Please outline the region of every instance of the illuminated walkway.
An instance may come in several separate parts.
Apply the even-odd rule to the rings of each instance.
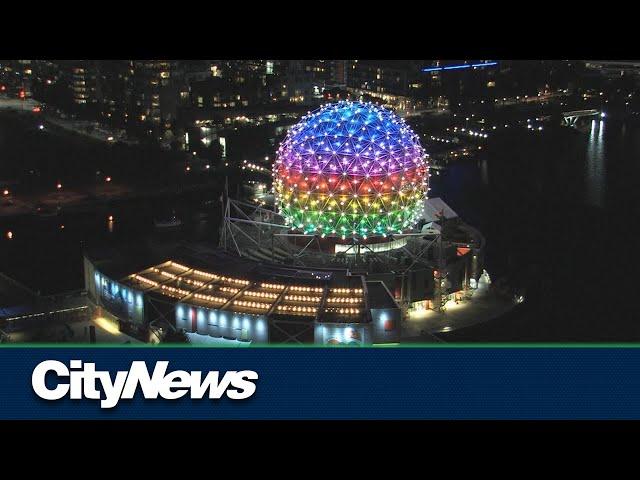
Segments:
[[[35,106],[39,105],[39,102],[31,98],[23,100],[16,98],[10,98],[4,95],[0,96],[0,110],[28,111],[30,112]]]
[[[491,292],[486,293],[477,293],[469,300],[457,304],[449,302],[445,313],[438,313],[432,310],[425,310],[421,312],[413,312],[410,316],[402,325],[402,336],[404,342],[408,339],[418,340],[422,332],[429,334],[435,334],[467,327],[496,318],[506,313],[516,304],[512,301]]]
[[[94,325],[96,336],[96,344],[110,344],[114,345],[131,344],[141,344],[142,342],[124,333],[119,331],[117,324],[114,320],[106,317],[95,317],[94,314],[93,318],[65,323],[61,322],[43,325],[39,328],[32,328],[27,330],[14,332],[10,333],[9,340],[12,343],[59,343],[90,344],[89,327]]]

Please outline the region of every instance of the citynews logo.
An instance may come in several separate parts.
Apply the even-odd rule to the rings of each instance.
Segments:
[[[100,406],[104,409],[114,408],[121,399],[133,399],[139,386],[145,399],[155,399],[159,397],[169,400],[179,399],[189,393],[191,399],[202,399],[206,396],[210,399],[220,399],[225,393],[228,398],[235,400],[247,399],[255,393],[256,387],[254,381],[258,379],[258,373],[249,370],[224,372],[222,376],[220,371],[209,371],[203,379],[201,371],[186,371],[178,370],[167,373],[169,361],[157,361],[151,375],[144,361],[133,361],[128,371],[117,371],[113,379],[109,371],[97,371],[94,363],[84,363],[80,360],[71,360],[68,367],[64,363],[54,360],[46,360],[36,366],[32,374],[32,388],[41,399],[52,401],[59,400],[68,395],[70,399],[81,399],[100,400]],[[58,377],[55,387],[49,388],[46,383],[46,378],[49,373]]]

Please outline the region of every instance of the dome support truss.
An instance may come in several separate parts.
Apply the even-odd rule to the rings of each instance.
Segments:
[[[337,254],[332,251],[333,244],[325,244],[319,234],[291,233],[283,222],[281,215],[259,205],[253,205],[227,197],[224,216],[220,237],[220,247],[241,256],[267,263],[286,264],[293,266],[311,268],[339,268],[358,269],[376,264],[384,271],[404,275],[416,268],[437,268],[441,266],[441,258],[442,243],[440,235],[408,232],[389,236],[389,241],[406,238],[407,244],[393,250],[379,251],[373,250],[372,245],[353,237],[344,252]],[[435,252],[430,259],[428,253],[431,249]]]

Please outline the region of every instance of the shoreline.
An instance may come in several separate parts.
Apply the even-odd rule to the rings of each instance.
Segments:
[[[169,181],[160,179],[156,182],[140,185],[135,184],[137,179],[130,174],[118,183],[92,181],[88,178],[83,185],[67,187],[63,185],[57,190],[45,189],[40,186],[29,187],[29,191],[21,192],[19,186],[21,182],[19,178],[3,178],[0,193],[0,219],[7,219],[30,216],[52,216],[61,211],[90,211],[110,202],[117,202],[179,195],[184,193],[211,190],[214,194],[220,190],[220,175],[214,169],[193,172],[198,174],[207,172],[209,178],[203,178],[189,185],[189,180],[177,177],[180,164],[177,159],[172,169],[176,171]],[[28,115],[34,115],[30,110],[20,111],[4,109],[0,108],[0,115],[6,119],[20,123],[20,128],[28,129],[32,127],[31,123],[40,121],[47,126],[45,132],[66,142],[79,142],[90,147],[105,149],[116,147],[129,150],[133,158],[137,152],[135,149],[141,148],[138,144],[107,142],[101,141],[93,136],[61,127],[55,123],[51,124],[45,118],[35,119]],[[143,161],[147,161],[156,152],[152,151]],[[87,157],[87,165],[93,161],[91,157]],[[46,211],[38,213],[38,207]],[[8,194],[3,193],[4,188],[8,190]],[[98,163],[95,168],[102,170]],[[166,162],[166,157],[161,160]]]
[[[26,200],[22,199],[18,204],[14,205],[16,211],[10,212],[4,210],[13,207],[0,206],[0,218],[6,219],[33,215],[38,216],[37,208],[39,204],[49,208],[56,208],[64,212],[75,212],[90,211],[112,201],[122,202],[132,200],[156,198],[157,197],[179,195],[184,193],[210,189],[214,192],[213,187],[219,187],[216,181],[184,187],[161,187],[142,191],[127,187],[120,188],[121,192],[113,194],[74,190],[62,193],[56,192]]]

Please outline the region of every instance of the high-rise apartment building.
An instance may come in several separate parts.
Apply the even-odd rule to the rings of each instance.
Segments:
[[[159,140],[164,131],[170,128],[175,120],[178,106],[179,92],[181,82],[178,68],[178,62],[166,60],[133,60],[131,64],[131,87],[132,113],[135,124],[140,125],[144,133],[157,136]]]

